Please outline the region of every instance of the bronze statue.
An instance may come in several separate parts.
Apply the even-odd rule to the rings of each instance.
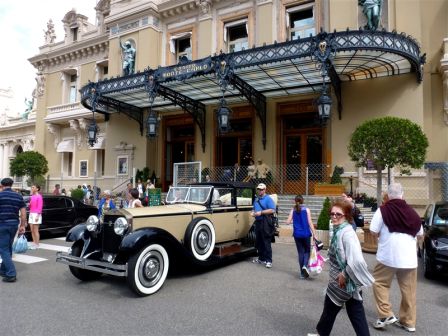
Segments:
[[[130,41],[128,40],[123,45],[120,41],[120,45],[123,51],[123,61],[122,63],[123,75],[127,75],[134,74],[135,70],[135,59],[136,51],[133,47]]]
[[[364,28],[371,30],[377,30],[379,26],[381,16],[382,2],[384,0],[358,0],[358,4],[363,7],[363,12],[365,15],[367,19],[367,24]]]

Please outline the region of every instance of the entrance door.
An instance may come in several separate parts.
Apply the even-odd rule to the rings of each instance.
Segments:
[[[165,165],[164,184],[163,186],[165,191],[173,182],[173,164],[181,162],[191,162],[195,160],[194,129],[194,125],[186,125],[184,126],[174,126],[166,128]]]
[[[318,181],[322,178],[323,148],[322,133],[322,129],[310,128],[312,129],[301,129],[287,132],[284,136],[284,164],[286,168],[286,175],[285,187],[288,192],[297,193],[306,193],[306,182],[308,177],[309,192],[314,189],[314,183]],[[308,176],[306,169],[308,166]]]

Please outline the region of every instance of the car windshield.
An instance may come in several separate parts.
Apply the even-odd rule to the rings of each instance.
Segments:
[[[211,186],[188,186],[184,187],[170,187],[166,197],[166,204],[181,203],[190,203],[205,204],[209,198],[212,188]]]
[[[438,205],[440,206],[436,206],[434,213],[433,222],[434,225],[448,225],[448,205]]]

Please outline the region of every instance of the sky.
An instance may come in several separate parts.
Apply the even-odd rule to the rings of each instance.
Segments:
[[[5,89],[11,87],[14,92],[14,101],[10,107],[9,116],[16,116],[26,109],[25,98],[31,99],[36,83],[35,79],[37,70],[29,63],[28,58],[39,54],[39,46],[44,45],[44,32],[47,28],[47,23],[51,18],[55,27],[56,37],[55,42],[62,41],[64,37],[63,25],[61,21],[67,12],[74,8],[80,14],[87,16],[90,23],[95,24],[95,6],[98,0],[0,0],[0,25],[2,50],[0,52],[0,88]]]

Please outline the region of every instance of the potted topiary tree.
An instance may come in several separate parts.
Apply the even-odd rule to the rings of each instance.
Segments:
[[[329,197],[326,197],[323,203],[323,205],[317,221],[317,228],[316,233],[317,237],[316,238],[324,243],[324,246],[328,247],[329,245],[329,234],[330,212],[330,208],[331,206]]]
[[[315,184],[315,192],[314,190],[315,195],[326,195],[339,196],[345,191],[345,187],[342,183],[341,175],[344,171],[343,167],[340,167],[336,165],[334,168],[330,183],[319,183]]]

